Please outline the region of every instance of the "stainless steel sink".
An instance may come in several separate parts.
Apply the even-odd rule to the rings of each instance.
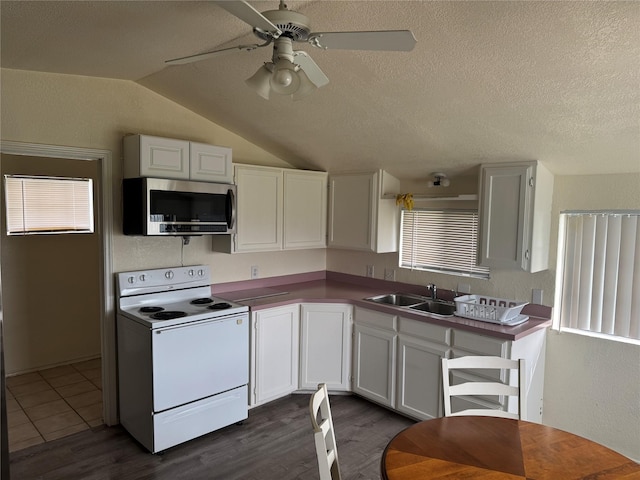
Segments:
[[[414,310],[441,316],[452,316],[456,309],[455,303],[441,300],[434,300],[427,297],[414,294],[394,293],[392,294],[385,294],[366,298],[365,300],[387,305],[408,308]]]
[[[378,303],[389,305],[406,307],[419,304],[425,302],[427,299],[424,297],[417,295],[397,293],[392,294],[385,294],[377,296],[371,297],[365,299],[371,301]]]
[[[455,303],[436,300],[430,300],[423,303],[408,306],[410,309],[422,311],[439,315],[446,316],[452,316],[456,309]]]

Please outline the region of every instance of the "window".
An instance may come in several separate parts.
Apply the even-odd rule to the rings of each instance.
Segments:
[[[554,328],[561,330],[568,330],[600,336],[611,336],[640,341],[640,211],[628,212],[566,212],[561,214],[560,221]]]
[[[14,175],[5,175],[5,194],[7,231],[7,235],[47,234],[58,233],[90,233],[94,232],[93,211],[92,179],[56,177],[41,177]]]
[[[488,268],[477,265],[478,225],[478,215],[476,210],[433,209],[416,209],[411,211],[403,210],[402,216],[400,256],[400,267],[427,271],[482,278],[489,278],[490,272]]]

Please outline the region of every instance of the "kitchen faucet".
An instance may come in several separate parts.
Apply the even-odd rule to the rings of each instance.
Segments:
[[[434,301],[435,300],[437,299],[437,288],[435,284],[432,283],[427,285],[427,290],[431,292],[431,297]]]

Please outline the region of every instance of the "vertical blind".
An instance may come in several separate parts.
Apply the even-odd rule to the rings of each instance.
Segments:
[[[5,194],[7,231],[8,235],[17,235],[51,233],[90,233],[94,231],[93,212],[93,195],[92,180],[83,178],[49,177],[42,177],[11,175],[5,175]]]
[[[489,268],[477,265],[478,227],[478,215],[476,210],[432,209],[416,209],[411,211],[403,210],[402,215],[400,263],[400,267],[484,278],[489,278]]]
[[[560,328],[579,330],[640,340],[640,212],[578,212],[562,214],[559,244],[558,287],[559,291],[556,297],[558,306]]]

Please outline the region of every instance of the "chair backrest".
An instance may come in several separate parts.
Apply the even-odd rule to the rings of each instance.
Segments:
[[[319,470],[320,476],[320,480],[341,480],[335,437],[327,389],[326,384],[323,383],[318,385],[318,390],[311,395],[309,407],[315,442]]]
[[[513,360],[492,356],[466,356],[453,359],[442,359],[442,366],[445,416],[472,415],[493,416],[520,419],[525,419],[526,413],[526,372],[524,359]],[[518,414],[488,407],[482,408],[482,399],[479,403],[479,408],[473,408],[452,412],[451,399],[456,396],[486,396],[489,395],[513,396],[518,398]],[[475,370],[477,369],[504,369],[515,370],[518,376],[517,386],[512,386],[496,381],[469,381],[451,386],[450,370]]]

